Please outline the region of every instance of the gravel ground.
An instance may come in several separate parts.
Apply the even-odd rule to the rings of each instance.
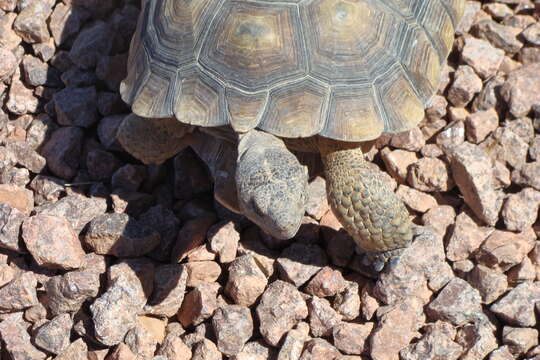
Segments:
[[[368,277],[351,241],[328,208],[322,178],[312,179],[305,222],[294,240],[283,242],[268,237],[246,219],[227,211],[212,199],[212,182],[204,165],[189,147],[160,166],[145,166],[124,152],[114,137],[116,129],[129,110],[120,100],[117,89],[125,74],[128,45],[138,17],[138,0],[0,0],[0,359],[224,359],[342,359],[407,360],[426,359],[540,359],[540,239],[540,4],[525,0],[469,1],[439,93],[434,99],[419,127],[406,133],[382,137],[367,157],[387,173],[388,183],[406,203],[417,224],[417,238],[396,266],[387,269],[377,278]]]

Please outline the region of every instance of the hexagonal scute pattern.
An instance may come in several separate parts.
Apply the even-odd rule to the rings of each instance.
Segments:
[[[454,29],[464,10],[464,0],[153,0],[145,3],[130,51],[128,75],[121,87],[122,96],[139,116],[162,117],[175,115],[181,122],[203,126],[218,126],[229,125],[236,131],[244,132],[256,127],[279,136],[291,138],[308,137],[316,134],[345,141],[362,141],[376,138],[383,132],[399,132],[415,126],[423,116],[423,109],[437,89],[442,66],[452,46]]]

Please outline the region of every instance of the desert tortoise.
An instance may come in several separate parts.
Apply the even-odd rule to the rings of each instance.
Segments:
[[[279,238],[291,238],[297,231],[304,215],[308,172],[291,150],[320,154],[324,167],[329,203],[337,218],[363,251],[386,258],[400,253],[413,238],[408,211],[394,193],[384,185],[379,173],[364,160],[362,145],[386,132],[394,133],[411,129],[423,118],[425,106],[436,91],[443,66],[452,47],[454,32],[464,8],[464,0],[145,0],[143,4],[136,31],[131,42],[127,75],[120,88],[122,99],[131,106],[134,115],[128,116],[119,128],[118,137],[125,149],[146,163],[161,162],[172,156],[188,142],[211,164],[215,180],[225,189],[217,198],[229,208],[240,211],[270,234]],[[200,135],[201,129],[216,136]],[[228,140],[232,146],[221,145]]]

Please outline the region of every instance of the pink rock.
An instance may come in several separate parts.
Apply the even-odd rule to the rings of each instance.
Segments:
[[[399,185],[396,195],[402,200],[403,200],[408,207],[415,211],[422,213],[426,212],[437,205],[436,199],[429,195],[412,188],[405,185]]]
[[[0,184],[0,202],[7,203],[12,207],[27,215],[33,210],[34,204],[33,193],[29,190],[15,185],[7,184]]]
[[[336,312],[331,306],[328,300],[319,298],[313,295],[307,302],[309,314],[309,321],[311,332],[314,337],[328,337],[332,332],[332,328],[342,320],[341,315]]]
[[[454,341],[456,331],[452,325],[442,321],[436,321],[438,322],[428,324],[423,328],[424,334],[418,342],[408,345],[407,347],[400,351],[400,359],[404,360],[427,359],[432,359],[441,358],[447,360],[457,360],[463,351],[463,347]]]
[[[493,232],[492,228],[480,226],[478,219],[472,214],[466,211],[464,211],[456,217],[455,225],[446,246],[446,251],[448,259],[452,261],[458,261],[466,259],[477,250],[486,238]]]
[[[481,78],[486,79],[494,75],[497,71],[504,57],[504,51],[494,47],[488,42],[484,40],[471,37],[464,37],[464,45],[461,53],[461,57],[464,62],[472,67]]]
[[[540,301],[540,282],[526,282],[517,286],[496,302],[490,306],[490,310],[494,313],[506,323],[512,325],[520,327],[531,327],[535,326],[535,311],[534,307],[536,302]]]
[[[217,309],[212,319],[212,324],[217,340],[217,346],[220,351],[227,356],[231,356],[240,352],[253,333],[253,322],[249,308],[238,305],[227,305]]]
[[[333,346],[325,340],[320,338],[316,338],[307,342],[303,352],[299,360],[331,360],[338,359],[340,355],[339,351]]]
[[[478,290],[482,298],[482,303],[489,304],[498,299],[508,288],[508,282],[506,276],[501,272],[482,265],[476,265],[468,275],[468,279],[472,286]]]
[[[483,111],[478,111],[469,115],[467,118],[465,123],[467,140],[476,144],[482,142],[491,132],[495,131],[499,124],[498,113],[493,108]]]
[[[536,237],[533,229],[529,228],[520,233],[515,233],[507,231],[495,230],[484,242],[476,254],[476,258],[478,262],[492,268],[498,268],[505,271],[522,262],[524,257],[534,248]]]
[[[482,90],[482,81],[470,66],[464,65],[460,65],[454,74],[454,80],[448,91],[448,99],[455,107],[464,107],[471,101],[475,94]]]
[[[414,163],[418,160],[416,153],[404,150],[399,149],[392,151],[389,148],[385,147],[380,152],[383,160],[387,169],[391,176],[401,183],[404,183],[406,180],[409,166]]]
[[[437,158],[421,158],[409,167],[408,182],[412,187],[418,190],[428,192],[443,192],[448,191],[455,185],[449,173],[449,166],[441,160]]]
[[[339,270],[335,270],[327,266],[320,270],[307,284],[304,290],[309,294],[323,298],[324,297],[334,296],[345,288],[346,284],[345,280]]]
[[[500,92],[504,100],[508,103],[510,112],[514,117],[521,117],[526,115],[530,112],[532,105],[536,104],[540,102],[540,83],[538,79],[540,71],[540,63],[536,63],[534,64],[526,65],[510,73],[504,85],[501,87]]]
[[[415,152],[420,150],[425,143],[425,141],[422,133],[418,127],[411,129],[411,130],[399,133],[392,136],[390,141],[390,145],[396,148]]]
[[[343,322],[333,327],[332,333],[335,346],[344,353],[354,355],[359,355],[367,350],[367,340],[374,326],[374,323],[370,322],[363,324],[359,324]]]
[[[5,316],[2,322],[0,322],[0,336],[5,347],[3,349],[12,359],[24,359],[41,360],[46,358],[45,354],[37,349],[31,342],[30,336],[27,330],[30,324],[25,322],[22,317],[22,313],[17,312]]]
[[[526,188],[518,193],[509,195],[504,203],[501,214],[507,229],[513,231],[521,231],[525,230],[533,225],[537,218],[540,205],[540,192],[530,188]]]
[[[506,326],[504,325],[502,337],[503,343],[509,347],[510,352],[517,356],[523,355],[530,349],[538,344],[538,337],[539,333],[537,329],[523,328],[517,328]]]
[[[248,254],[237,258],[230,264],[228,269],[229,277],[225,289],[225,293],[237,304],[246,306],[250,306],[256,302],[259,297],[264,291],[267,284],[267,280],[265,275],[252,255]]]
[[[240,234],[231,220],[227,222],[223,222],[212,226],[209,230],[207,236],[211,251],[212,251],[218,254],[220,263],[224,264],[229,263],[235,259],[239,241],[240,239]]]
[[[202,283],[185,295],[184,300],[180,309],[177,314],[177,318],[184,327],[187,327],[193,325],[197,325],[213,315],[214,312],[217,307],[217,293],[221,286],[217,283]]]
[[[440,205],[432,208],[422,216],[422,221],[424,225],[433,228],[439,235],[444,237],[450,225],[454,224],[456,216],[455,210],[452,206],[446,205]]]

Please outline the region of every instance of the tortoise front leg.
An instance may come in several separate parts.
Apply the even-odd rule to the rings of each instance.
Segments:
[[[238,146],[238,153],[236,177],[239,204],[243,214],[259,226],[267,233],[278,239],[290,239],[295,235],[301,224],[305,210],[307,195],[307,170],[287,148],[282,140],[270,134],[256,130],[252,130],[241,136]]]
[[[412,226],[407,209],[399,198],[382,181],[380,171],[373,170],[364,159],[360,143],[349,143],[327,139],[320,139],[319,144],[325,171],[328,200],[332,210],[345,229],[353,238],[361,249],[380,263],[373,265],[378,271],[383,267],[386,260],[399,255],[411,242],[413,237]]]

